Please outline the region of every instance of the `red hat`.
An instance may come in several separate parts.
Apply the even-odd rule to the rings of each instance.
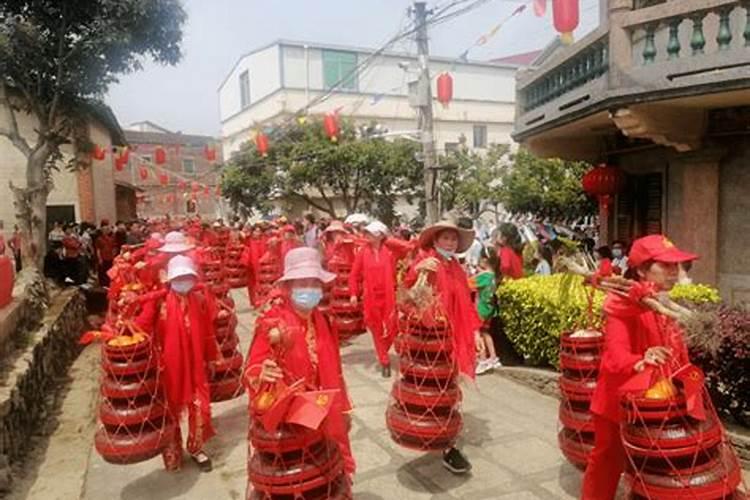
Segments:
[[[631,267],[637,267],[648,261],[654,261],[668,263],[681,263],[695,260],[699,257],[695,254],[685,252],[679,249],[664,235],[651,235],[638,239],[633,243],[628,256],[628,265]]]

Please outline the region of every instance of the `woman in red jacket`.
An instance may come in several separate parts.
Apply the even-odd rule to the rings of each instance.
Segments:
[[[505,223],[500,228],[498,256],[500,263],[500,272],[502,279],[518,279],[523,278],[524,273],[523,268],[523,260],[521,255],[522,243],[520,235],[516,227],[513,224]]]
[[[476,343],[476,335],[482,323],[472,300],[468,278],[456,255],[467,251],[474,239],[474,231],[460,228],[449,222],[440,222],[427,228],[420,234],[419,241],[423,251],[415,260],[404,281],[405,286],[412,287],[421,273],[428,273],[428,282],[438,297],[443,310],[448,320],[453,338],[453,362],[460,373],[471,379],[475,379]],[[471,470],[471,464],[457,448],[452,447],[443,452],[443,465],[453,473],[464,474]]]
[[[676,369],[689,362],[683,339],[673,320],[646,307],[639,299],[661,292],[669,291],[678,281],[679,264],[695,260],[697,256],[678,249],[663,235],[651,235],[635,241],[629,255],[630,276],[635,282],[628,297],[609,294],[605,302],[604,311],[606,316],[605,333],[605,346],[596,387],[591,405],[594,420],[595,446],[590,456],[584,477],[582,496],[584,500],[614,500],[620,477],[625,467],[625,455],[620,436],[620,423],[622,419],[620,408],[621,388],[633,375],[642,371],[648,366],[663,366]]]
[[[373,341],[383,377],[390,378],[389,350],[393,342],[397,327],[395,304],[397,260],[407,254],[410,247],[406,243],[396,246],[396,242],[385,242],[389,230],[381,221],[373,221],[365,227],[369,243],[362,246],[356,255],[349,279],[350,303],[356,304],[359,296],[361,284],[364,318],[365,324],[373,337]]]

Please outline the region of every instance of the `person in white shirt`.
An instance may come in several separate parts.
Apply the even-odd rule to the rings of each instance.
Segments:
[[[624,242],[618,240],[613,242],[612,249],[612,264],[613,268],[616,268],[615,272],[620,275],[624,275],[628,268],[628,262],[626,244],[625,246]]]
[[[551,248],[545,245],[538,248],[535,260],[538,260],[535,269],[535,274],[539,275],[548,276],[552,274],[552,262],[553,256]]]

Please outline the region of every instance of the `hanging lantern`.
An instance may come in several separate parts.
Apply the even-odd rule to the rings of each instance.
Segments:
[[[263,157],[267,157],[269,147],[269,143],[267,135],[260,131],[256,134],[255,139],[256,147],[259,154]]]
[[[161,146],[159,146],[155,149],[154,154],[154,161],[157,165],[161,165],[165,164],[167,160],[166,155],[166,150]]]
[[[191,189],[193,193],[197,192],[199,191],[201,187],[199,183],[197,181],[193,181],[191,184]]]
[[[215,162],[216,160],[216,148],[207,144],[207,145],[204,146],[204,155],[207,161],[211,162]]]
[[[141,180],[147,180],[149,175],[148,174],[148,170],[145,166],[141,165],[139,168],[139,176]]]
[[[585,193],[598,199],[601,212],[605,215],[609,213],[609,208],[615,195],[621,190],[625,180],[623,172],[618,167],[601,164],[588,171],[582,178],[582,186]]]
[[[553,18],[555,28],[560,34],[560,40],[565,45],[569,45],[573,43],[573,32],[577,27],[579,23],[579,0],[552,0]]]
[[[337,114],[333,113],[327,113],[324,117],[323,123],[324,129],[326,134],[332,142],[336,142],[338,139],[339,129],[338,118]]]
[[[169,182],[169,177],[167,173],[160,173],[159,176],[159,181],[162,186],[167,186]]]
[[[95,160],[100,161],[104,160],[106,156],[106,149],[101,147],[97,144],[96,144],[93,149],[92,156]]]
[[[119,150],[119,154],[117,159],[122,162],[123,165],[128,163],[129,162],[129,158],[130,152],[128,147],[124,147]]]
[[[442,104],[444,108],[447,108],[453,97],[453,81],[452,76],[448,73],[444,71],[437,79],[437,100]]]
[[[120,157],[116,157],[114,163],[115,169],[118,171],[123,171],[125,166],[125,162],[122,161]]]

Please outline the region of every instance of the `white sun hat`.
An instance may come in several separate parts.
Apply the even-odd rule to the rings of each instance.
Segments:
[[[181,255],[177,255],[169,260],[167,271],[167,280],[170,281],[178,277],[191,275],[197,277],[198,275],[195,264],[191,258]]]
[[[193,249],[194,245],[188,242],[184,234],[178,231],[174,231],[167,233],[164,239],[164,245],[157,249],[161,252],[170,253],[181,253]]]
[[[386,236],[389,232],[388,228],[385,224],[378,220],[374,220],[365,226],[364,230],[371,234],[375,236]]]

